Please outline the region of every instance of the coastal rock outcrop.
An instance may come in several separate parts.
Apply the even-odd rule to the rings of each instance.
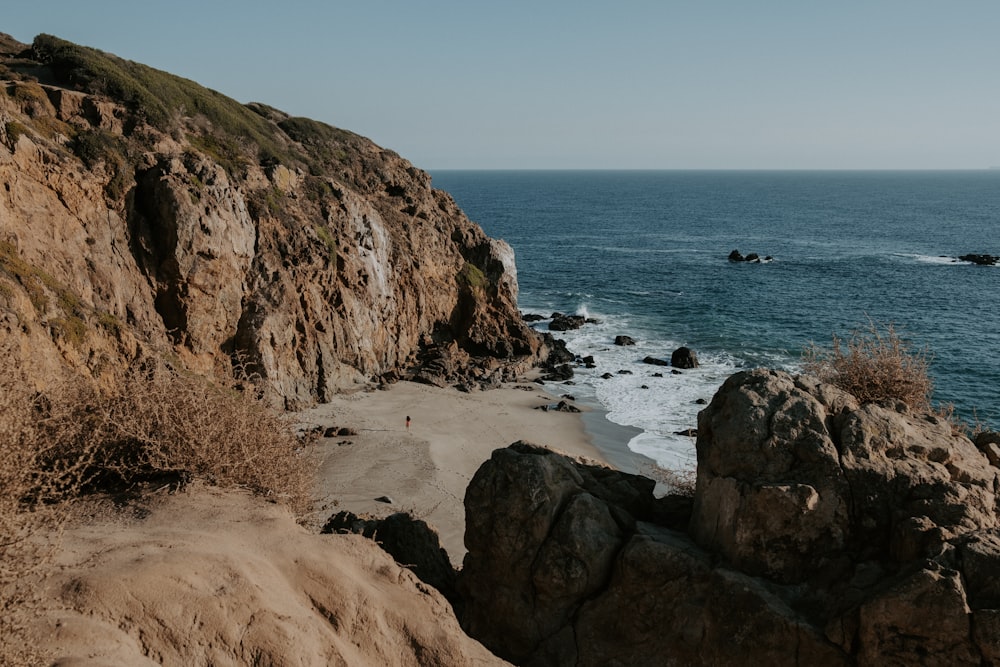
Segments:
[[[1000,263],[1000,256],[996,256],[987,254],[966,254],[957,258],[961,261],[968,262],[978,265],[985,266],[994,266]]]
[[[246,373],[275,405],[297,409],[321,401],[340,389],[413,373],[437,351],[451,348],[474,373],[444,374],[444,383],[484,383],[503,366],[511,376],[546,358],[546,347],[516,311],[517,284],[513,252],[505,242],[491,239],[462,213],[450,196],[432,187],[430,176],[397,155],[355,134],[258,104],[242,105],[177,77],[44,35],[15,55],[0,55],[0,180],[6,188],[0,202],[0,312],[5,350],[27,362],[67,365],[95,379],[144,355],[162,356],[202,374]]]
[[[557,312],[552,314],[548,329],[552,331],[564,331],[578,329],[582,327],[586,322],[586,317],[579,315],[569,315]]]
[[[753,263],[758,264],[772,261],[773,258],[769,255],[763,258],[757,253],[750,253],[744,256],[739,250],[735,249],[728,255],[728,261],[735,263]]]
[[[1000,472],[968,438],[934,415],[914,413],[903,405],[860,404],[852,396],[808,377],[758,369],[730,377],[699,417],[697,436],[698,470],[694,503],[675,497],[653,498],[651,482],[606,469],[595,484],[596,468],[520,443],[499,451],[478,471],[466,494],[468,554],[458,584],[465,598],[462,626],[497,654],[515,663],[539,665],[780,664],[801,665],[994,664],[1000,654],[1000,512],[998,506]]]

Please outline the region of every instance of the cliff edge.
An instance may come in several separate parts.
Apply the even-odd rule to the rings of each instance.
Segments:
[[[22,361],[41,383],[46,372],[64,364],[97,379],[145,355],[155,355],[207,375],[247,372],[274,405],[296,409],[326,400],[335,391],[374,381],[417,375],[439,383],[494,383],[538,360],[543,343],[522,321],[516,308],[517,283],[512,249],[468,220],[449,195],[433,188],[429,175],[363,137],[305,118],[296,118],[262,104],[243,105],[188,80],[45,34],[28,46],[3,35],[0,44],[0,341],[4,353]]]

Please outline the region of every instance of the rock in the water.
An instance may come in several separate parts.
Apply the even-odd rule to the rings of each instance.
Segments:
[[[625,335],[617,335],[614,340],[614,344],[618,346],[631,346],[635,345],[635,341],[632,337]]]
[[[686,369],[690,369],[698,367],[699,363],[695,352],[689,348],[685,347],[680,347],[672,352],[670,365],[676,368]]]
[[[568,364],[562,364],[557,366],[549,368],[541,378],[547,381],[556,381],[554,382],[564,381],[572,378],[574,374],[572,366]]]
[[[745,263],[752,263],[759,264],[763,262],[770,262],[773,258],[769,255],[762,259],[758,253],[750,253],[745,256],[740,253],[739,251],[734,249],[728,256],[728,261],[736,263],[742,262]]]
[[[646,356],[642,361],[646,364],[661,366],[669,366],[670,362],[654,357],[650,356]]]
[[[556,312],[552,314],[551,320],[548,327],[552,331],[564,331],[578,329],[588,322],[585,317],[577,315],[568,315]]]
[[[988,266],[992,266],[997,265],[1000,260],[1000,256],[997,256],[985,254],[966,254],[957,258],[961,261],[969,262],[977,265]]]

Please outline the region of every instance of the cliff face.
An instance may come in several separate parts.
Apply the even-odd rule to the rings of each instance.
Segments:
[[[432,188],[430,177],[397,155],[351,133],[259,105],[242,106],[194,83],[92,50],[41,35],[31,47],[0,39],[0,283],[0,323],[5,351],[41,367],[67,364],[96,377],[143,354],[164,355],[202,373],[227,373],[232,361],[263,378],[263,389],[275,403],[288,407],[306,406],[346,386],[410,372],[444,350],[479,360],[471,381],[523,367],[537,357],[541,342],[521,321],[516,308],[517,285],[511,248],[471,223],[447,194]]]

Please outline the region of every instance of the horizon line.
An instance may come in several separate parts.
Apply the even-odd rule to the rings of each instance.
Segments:
[[[731,167],[417,167],[425,171],[581,171],[610,171],[633,172],[641,171],[652,172],[774,172],[929,172],[977,172],[1000,171],[1000,166],[989,166],[987,167],[933,167],[911,168],[880,168],[846,167],[785,168],[779,167],[757,168]]]

